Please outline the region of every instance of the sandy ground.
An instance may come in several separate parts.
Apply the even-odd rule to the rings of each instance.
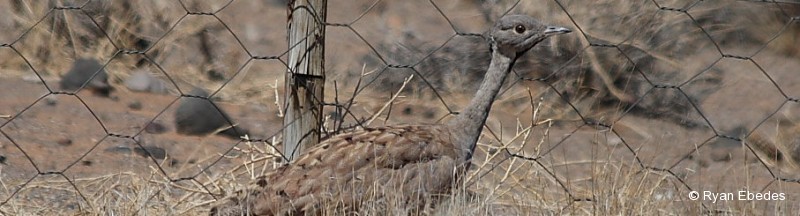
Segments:
[[[800,98],[799,61],[766,48],[748,60],[724,58],[714,49],[699,50],[681,62],[683,76],[700,73],[699,77],[716,75],[702,71],[715,71],[725,77],[717,90],[713,92],[685,117],[704,125],[690,129],[671,122],[632,114],[612,116],[619,119],[611,128],[595,127],[578,122],[555,119],[553,125],[541,124],[533,128],[532,138],[515,151],[527,156],[543,156],[542,163],[552,166],[557,176],[568,182],[567,188],[579,195],[591,195],[592,181],[587,179],[600,169],[595,164],[580,161],[615,161],[632,169],[642,164],[655,168],[670,170],[694,190],[725,191],[743,190],[787,192],[787,204],[800,200],[800,184],[775,181],[773,175],[790,179],[800,177],[798,170],[767,159],[761,159],[737,141],[717,136],[741,137],[741,129],[773,134],[780,120],[799,111],[794,102],[788,102],[786,97]],[[175,73],[179,84],[166,95],[129,92],[119,83],[132,68],[115,70],[113,64],[109,66],[113,84],[119,88],[109,97],[101,97],[82,90],[77,95],[53,94],[42,83],[29,80],[35,75],[29,70],[17,71],[17,65],[0,66],[3,73],[0,77],[0,151],[0,201],[28,199],[41,204],[53,199],[70,200],[76,196],[68,192],[45,195],[30,193],[8,197],[29,181],[64,181],[59,175],[37,175],[49,173],[61,173],[69,179],[82,179],[118,173],[133,173],[143,175],[155,172],[174,180],[184,178],[205,181],[240,164],[243,159],[226,157],[238,155],[244,144],[238,140],[219,136],[189,136],[176,134],[173,117],[180,95],[177,90],[187,91],[189,86],[208,85],[206,80],[196,84],[199,69],[191,63],[196,57],[183,61],[169,61],[182,58],[169,56],[157,62],[166,73]],[[397,58],[391,44],[404,42],[406,34],[415,34],[415,39],[431,44],[442,44],[455,34],[444,19],[431,7],[395,6],[379,4],[351,28],[333,27],[328,29],[327,68],[330,72],[326,100],[337,98],[332,89],[334,81],[341,86],[340,98],[349,98],[354,84],[351,79],[363,70],[377,70],[388,64],[412,64],[426,55]],[[230,84],[220,90],[218,104],[240,125],[250,130],[253,139],[269,139],[280,131],[282,121],[275,103],[275,91],[269,84],[282,88],[284,65],[276,60],[251,62],[243,49],[234,48],[235,52],[218,52],[216,61],[235,66],[222,71],[227,76],[237,75]],[[229,27],[243,41],[242,45],[258,56],[281,55],[287,46],[281,42],[285,36],[284,11],[278,4],[247,22],[235,22]],[[521,146],[521,142],[512,140],[519,125],[528,125],[534,110],[518,101],[528,99],[527,87],[534,92],[553,91],[540,83],[520,82],[500,97],[486,126],[499,140]],[[372,126],[413,122],[434,123],[446,117],[448,112],[441,102],[416,94],[409,94],[394,103],[389,121],[378,120]],[[476,6],[471,4],[442,4],[443,9],[457,29],[467,32],[479,32],[486,24]],[[382,86],[376,83],[357,99],[353,112],[366,118],[385,104],[391,94],[376,89]],[[360,1],[351,5],[331,4],[329,19],[330,23],[349,23],[360,16],[342,7],[366,10],[372,2]],[[175,35],[165,37],[167,42],[155,48],[168,53],[194,44]],[[247,1],[239,1],[219,16],[222,21],[233,19],[237,13],[252,12]],[[443,100],[455,110],[470,96],[444,92]],[[497,148],[501,143],[487,135],[483,140],[482,152]],[[236,40],[220,35],[221,47],[241,47]],[[761,47],[726,49],[743,56]],[[47,86],[56,89],[58,76],[46,75]],[[146,145],[154,157],[147,157],[135,148]],[[262,27],[277,34],[261,34],[250,29]],[[369,44],[382,44],[371,48],[355,35],[354,31],[362,35]],[[476,164],[483,163],[487,153],[480,152]],[[163,126],[164,130],[146,128],[152,123]],[[677,184],[679,194],[690,190]],[[680,83],[684,80],[660,80],[666,83]],[[1,40],[10,40],[10,36],[1,33]],[[536,120],[540,122],[550,117],[538,116]],[[770,206],[775,204],[757,202],[756,205]],[[421,15],[409,18],[409,12]],[[0,52],[10,52],[8,48],[0,48]],[[681,89],[693,89],[691,83]],[[35,67],[44,62],[32,61]],[[187,23],[204,22],[187,19]],[[678,91],[673,88],[656,91]],[[254,77],[270,77],[255,81]],[[189,23],[180,27],[192,28]]]

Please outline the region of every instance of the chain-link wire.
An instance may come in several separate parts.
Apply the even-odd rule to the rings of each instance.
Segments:
[[[506,13],[529,14],[545,22],[574,29],[572,34],[548,39],[518,60],[487,122],[465,188],[499,206],[515,206],[517,214],[540,213],[648,214],[661,212],[723,214],[754,212],[791,214],[798,211],[800,148],[796,111],[800,81],[794,75],[800,63],[800,2],[794,1],[595,1],[425,1],[391,2],[379,1],[329,2],[328,17],[314,20],[326,27],[326,97],[315,99],[325,106],[324,137],[362,128],[404,124],[437,124],[457,114],[477,88],[489,63],[490,51],[483,31]],[[295,10],[315,11],[314,7],[292,8],[291,1],[164,2],[154,1],[53,1],[31,2],[8,0],[0,24],[6,31],[0,34],[0,90],[0,215],[61,214],[68,212],[186,214],[200,214],[210,203],[279,165],[286,157],[280,152],[281,116],[286,112],[281,83],[294,67],[287,64],[287,52],[298,44],[286,44],[286,18]],[[74,60],[82,58],[97,58],[102,67],[88,74],[74,91],[55,85]],[[741,193],[781,194],[782,199],[765,202],[750,199],[724,202],[707,199],[706,194]],[[142,70],[163,85],[164,91],[134,92],[125,82]],[[180,123],[177,111],[195,101],[213,107],[185,119],[224,119],[214,124]],[[92,80],[106,75],[114,91],[105,96],[93,93]],[[187,135],[182,127],[210,127],[215,133]],[[690,197],[695,191],[704,196]],[[232,134],[230,138],[213,135]]]

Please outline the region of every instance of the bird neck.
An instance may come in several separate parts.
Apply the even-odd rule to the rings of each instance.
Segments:
[[[454,140],[463,149],[468,151],[468,159],[472,155],[492,105],[506,77],[509,73],[516,59],[515,57],[509,57],[495,50],[492,54],[491,62],[483,81],[479,89],[468,105],[460,114],[448,123]]]

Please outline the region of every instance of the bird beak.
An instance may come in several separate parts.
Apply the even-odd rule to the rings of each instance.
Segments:
[[[564,27],[554,26],[548,26],[544,32],[545,35],[552,35],[563,34],[573,32],[569,29]]]

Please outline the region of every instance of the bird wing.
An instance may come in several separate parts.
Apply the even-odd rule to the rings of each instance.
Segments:
[[[213,209],[212,212],[232,211],[238,213],[252,213],[256,215],[271,215],[287,213],[301,213],[314,211],[328,201],[337,206],[354,207],[363,201],[381,197],[386,192],[403,197],[416,197],[429,194],[446,192],[455,181],[455,174],[462,172],[466,150],[461,149],[451,141],[450,132],[443,126],[427,125],[429,126],[403,126],[374,128],[354,131],[337,135],[318,144],[292,163],[281,167],[260,177],[247,189],[238,192]]]

